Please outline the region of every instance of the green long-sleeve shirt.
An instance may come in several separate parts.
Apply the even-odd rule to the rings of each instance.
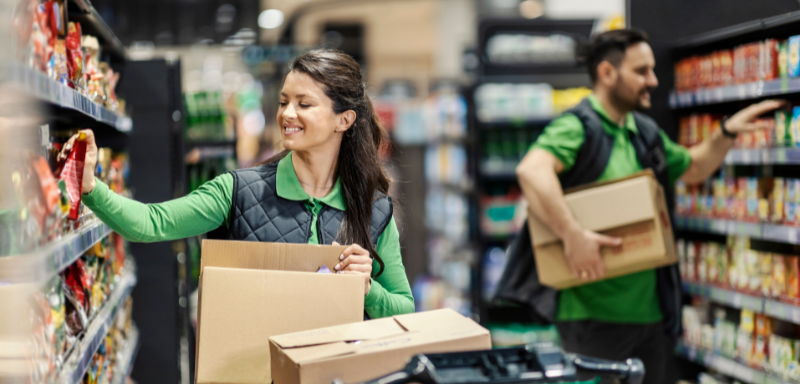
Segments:
[[[185,197],[158,204],[144,204],[115,194],[103,183],[98,180],[95,189],[90,193],[83,196],[83,202],[106,224],[129,241],[140,242],[168,241],[202,234],[217,228],[224,223],[229,224],[233,192],[233,175],[224,174],[206,183]],[[379,238],[375,249],[386,265],[381,276],[373,279],[369,293],[365,297],[365,310],[372,319],[414,312],[414,302],[402,262],[399,240],[399,233],[393,217]],[[341,210],[345,209],[338,179],[329,194],[321,198],[312,198],[303,189],[296,175],[290,154],[279,162],[276,179],[276,193],[283,198],[296,201],[303,201],[313,214],[310,244],[318,244],[316,227],[317,217],[322,208],[322,204]],[[379,267],[375,261],[372,270],[377,271]]]

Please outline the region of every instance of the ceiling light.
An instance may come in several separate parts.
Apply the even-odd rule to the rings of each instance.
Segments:
[[[543,15],[543,8],[541,2],[537,0],[525,0],[519,4],[519,11],[522,16],[526,18],[531,19],[539,17]]]
[[[258,18],[258,24],[260,28],[267,29],[273,29],[277,28],[281,26],[284,20],[284,14],[282,11],[275,9],[269,9],[261,12]]]

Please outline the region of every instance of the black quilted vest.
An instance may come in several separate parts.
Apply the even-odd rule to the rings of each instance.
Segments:
[[[231,211],[231,222],[228,231],[228,240],[291,243],[306,244],[311,236],[311,222],[313,215],[304,202],[285,199],[278,196],[276,186],[278,162],[255,167],[232,171],[234,182]],[[318,216],[317,228],[319,244],[330,244],[334,241],[340,242],[339,229],[344,217],[344,212],[324,204]],[[393,209],[391,197],[380,194],[374,201],[372,207],[371,240],[374,246],[392,218]]]

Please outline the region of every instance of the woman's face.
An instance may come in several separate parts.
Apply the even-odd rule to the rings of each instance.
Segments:
[[[341,143],[343,130],[350,126],[342,127],[344,111],[341,115],[333,112],[332,101],[325,93],[322,87],[306,74],[298,72],[290,72],[286,78],[280,96],[280,106],[277,113],[277,122],[281,129],[282,143],[284,148],[295,151],[306,151],[317,148],[334,148],[338,149]]]

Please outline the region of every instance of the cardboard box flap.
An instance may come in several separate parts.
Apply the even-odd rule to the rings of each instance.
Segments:
[[[355,343],[347,342],[334,342],[334,343],[312,346],[304,348],[294,348],[284,350],[284,353],[294,362],[298,364],[302,364],[328,358],[342,356],[356,353],[358,347]]]
[[[394,319],[402,326],[409,331],[428,331],[432,329],[440,329],[445,328],[449,331],[459,331],[463,329],[471,329],[475,328],[476,323],[470,319],[458,313],[451,309],[441,309],[437,310],[394,316]]]
[[[656,180],[650,175],[645,173],[639,177],[632,178],[594,188],[584,189],[565,195],[566,201],[577,221],[583,228],[597,232],[640,222],[654,218],[657,214],[653,201],[653,197],[658,186]],[[529,224],[534,246],[538,246],[560,241],[558,237],[539,219],[529,211]]]
[[[339,261],[339,257],[346,247],[342,246],[252,242],[248,241],[210,240],[206,239],[202,241],[201,260],[201,272],[206,266],[215,267],[267,270],[277,270],[303,272],[316,272],[324,264],[331,272]]]
[[[335,343],[361,341],[388,337],[402,334],[407,332],[394,318],[385,318],[383,319],[371,320],[366,322],[350,324],[282,335],[274,336],[269,339],[274,343],[285,349]]]

